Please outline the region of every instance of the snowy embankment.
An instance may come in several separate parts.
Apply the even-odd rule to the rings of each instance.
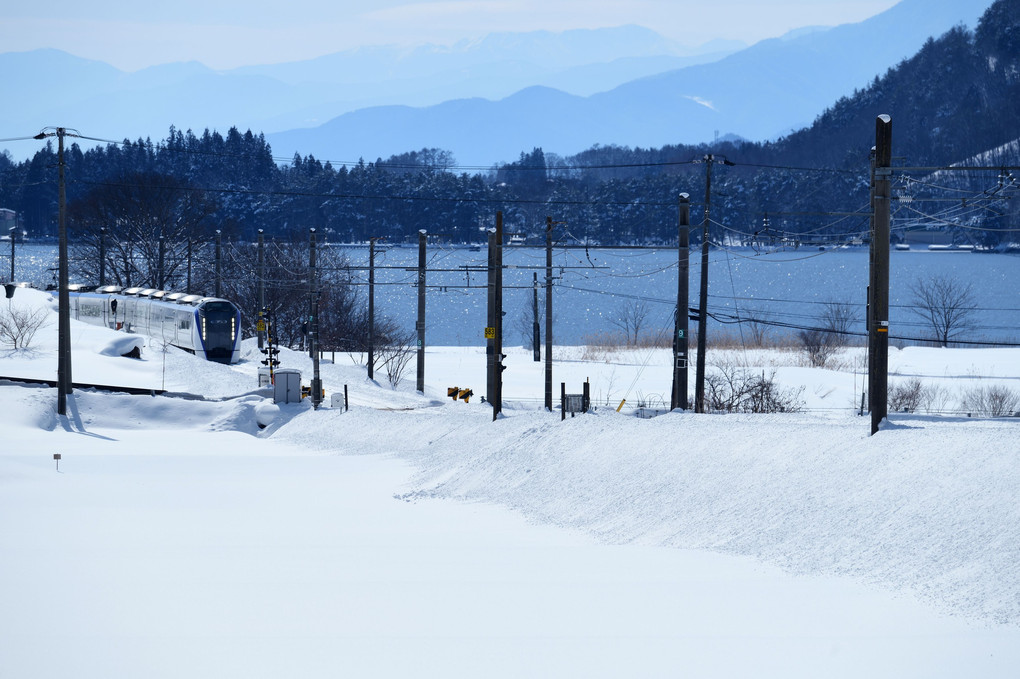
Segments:
[[[777,415],[670,413],[646,420],[615,409],[621,400],[653,402],[669,389],[668,353],[636,350],[585,361],[579,349],[558,348],[554,379],[574,392],[589,377],[597,411],[564,420],[541,409],[543,365],[517,349],[507,358],[505,412],[494,422],[484,392],[484,349],[432,348],[427,352],[426,394],[414,393],[414,375],[392,390],[380,373],[374,383],[349,355],[321,365],[327,395],[349,388],[350,411],[286,403],[268,428],[257,426],[267,393],[255,389],[259,352],[249,340],[241,364],[228,367],[148,343],[138,361],[108,350],[122,335],[73,323],[74,379],[191,394],[159,397],[75,391],[66,419],[54,415],[55,390],[0,383],[4,441],[0,457],[0,609],[0,666],[41,676],[331,676],[343,670],[362,676],[567,676],[672,676],[682,669],[700,676],[1010,676],[1020,658],[1020,419],[896,414],[877,436],[868,436],[870,419],[855,415],[862,379],[855,371],[807,369],[789,354],[720,352],[709,361],[737,361],[801,391],[805,412]],[[959,392],[977,383],[1020,388],[1020,351],[908,349],[891,352],[892,381],[917,377]],[[56,318],[28,351],[0,351],[0,375],[54,379]],[[284,350],[283,365],[311,374],[309,357]],[[454,385],[477,391],[469,404],[445,398]],[[51,304],[43,293],[17,292],[41,305]]]
[[[349,454],[393,452],[419,469],[403,499],[438,497],[497,504],[517,509],[533,521],[584,530],[611,544],[632,543],[708,550],[751,556],[795,573],[845,575],[893,589],[913,590],[944,609],[999,622],[1020,623],[1020,508],[1014,500],[1020,485],[1020,421],[901,416],[876,437],[869,437],[867,419],[852,416],[668,414],[647,421],[606,410],[562,422],[546,414],[514,411],[495,423],[483,408],[469,416],[452,413],[453,404],[433,409],[391,413],[359,408],[347,414],[305,413],[275,435],[301,446]]]

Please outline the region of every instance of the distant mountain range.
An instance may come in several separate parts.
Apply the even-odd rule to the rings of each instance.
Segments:
[[[630,26],[611,29],[497,34],[451,46],[377,47],[343,51],[309,61],[245,67],[219,73],[194,62],[162,65],[131,73],[55,50],[0,54],[0,77],[7,101],[0,129],[2,138],[29,135],[48,125],[72,126],[88,137],[111,139],[165,138],[171,125],[183,130],[240,128],[266,133],[276,157],[288,158],[296,152],[338,162],[374,159],[431,146],[451,151],[459,164],[483,166],[512,159],[536,146],[565,156],[595,145],[647,146],[708,141],[718,134],[765,140],[809,124],[824,108],[916,51],[926,39],[962,22],[971,25],[992,0],[904,0],[890,10],[865,22],[828,29],[808,28],[746,48],[734,43],[711,43],[692,50],[645,28]],[[8,146],[15,158],[28,156],[35,148]]]
[[[450,46],[429,45],[412,48],[381,46],[342,51],[313,60],[215,71],[195,62],[166,64],[128,73],[101,62],[82,59],[56,49],[0,54],[0,80],[4,85],[6,105],[1,122],[0,136],[15,137],[52,125],[72,126],[88,136],[115,140],[165,137],[171,125],[182,130],[226,129],[233,127],[267,133],[317,125],[356,109],[385,104],[425,106],[465,97],[503,98],[529,86],[542,85],[581,95],[605,90],[639,77],[717,59],[745,46],[740,43],[715,42],[689,49],[643,27],[627,27],[562,32],[500,33]]]
[[[349,112],[319,127],[266,135],[276,154],[287,155],[297,152],[346,161],[382,158],[411,149],[436,147],[452,151],[459,164],[471,166],[511,160],[536,146],[561,155],[572,154],[596,144],[653,147],[669,144],[706,142],[718,135],[735,135],[752,140],[771,139],[807,125],[838,98],[870,84],[873,79],[918,50],[928,37],[938,36],[959,22],[972,26],[992,0],[904,0],[892,8],[861,23],[804,32],[762,42],[711,63],[686,67],[631,81],[610,90],[583,97],[548,88],[528,88],[501,100],[463,99],[421,108],[386,106]]]

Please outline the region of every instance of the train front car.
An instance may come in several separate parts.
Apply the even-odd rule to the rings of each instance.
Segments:
[[[241,321],[240,312],[234,304],[226,300],[218,299],[206,299],[199,304],[196,313],[202,350],[208,360],[224,363],[237,363],[240,359],[240,327]]]

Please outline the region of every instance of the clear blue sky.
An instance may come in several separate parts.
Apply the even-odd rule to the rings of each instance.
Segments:
[[[129,71],[160,63],[195,60],[213,68],[302,60],[363,45],[436,43],[447,44],[497,31],[562,30],[635,24],[648,27],[691,47],[717,38],[754,42],[805,26],[859,22],[896,4],[897,0],[348,0],[178,0],[164,3],[133,0],[54,0],[31,2],[6,0],[0,4],[0,52],[14,52],[46,47],[61,49],[81,57],[100,60]]]

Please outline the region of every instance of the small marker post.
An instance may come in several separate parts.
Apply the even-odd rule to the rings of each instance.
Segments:
[[[56,466],[56,471],[60,472],[59,471],[59,463],[61,459],[61,455],[60,453],[56,453],[52,455],[54,460],[55,460]]]

